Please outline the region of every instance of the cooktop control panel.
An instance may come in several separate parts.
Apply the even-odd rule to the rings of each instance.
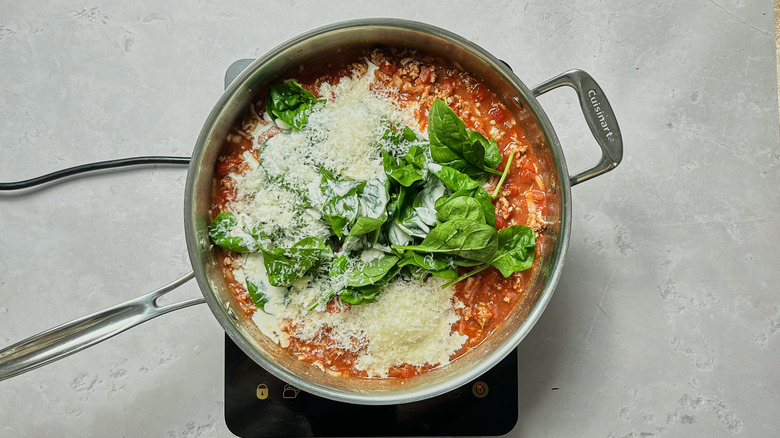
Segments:
[[[518,417],[518,363],[516,350],[485,374],[474,381],[446,394],[430,399],[412,403],[389,406],[364,406],[333,401],[309,394],[272,376],[248,357],[226,336],[225,345],[225,419],[230,430],[239,437],[302,437],[411,436],[485,436],[506,434],[514,428]]]

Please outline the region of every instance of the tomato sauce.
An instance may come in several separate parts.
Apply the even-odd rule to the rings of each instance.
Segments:
[[[503,159],[497,170],[503,171],[510,154],[515,153],[508,175],[495,200],[496,227],[500,229],[517,224],[528,225],[536,231],[536,257],[532,268],[504,278],[498,270],[489,268],[455,285],[455,299],[461,303],[456,309],[459,319],[451,328],[469,338],[450,359],[455,359],[481,343],[524,303],[528,289],[541,265],[540,256],[545,240],[547,202],[543,180],[539,175],[540,163],[531,148],[526,134],[495,94],[477,78],[460,70],[446,60],[430,55],[391,49],[373,51],[358,57],[345,55],[308,66],[298,74],[290,76],[316,95],[320,84],[327,82],[333,84],[356,69],[366,71],[366,58],[379,67],[374,74],[382,87],[397,91],[400,105],[414,104],[419,108],[416,112],[420,130],[426,129],[428,113],[435,99],[441,99],[449,105],[468,127],[496,140]],[[253,124],[244,120],[228,136],[216,167],[212,218],[225,209],[235,196],[229,173],[245,171],[241,154],[252,149],[252,137],[245,128]],[[300,359],[334,375],[366,377],[366,373],[355,369],[355,354],[334,347],[325,332],[318,340],[305,342],[291,337],[288,349]],[[221,249],[220,260],[226,277],[242,309],[249,315],[256,310],[244,286],[232,277],[233,255]],[[440,364],[427,364],[422,367],[403,364],[390,368],[389,377],[410,377],[434,368]],[[249,118],[259,119],[256,109],[264,106],[262,94],[251,109]],[[268,137],[280,132],[274,128],[263,134]],[[338,311],[335,306],[330,306],[329,311]],[[493,183],[493,189],[499,180],[496,176]],[[470,270],[461,268],[461,275]],[[265,123],[255,119],[253,123]]]

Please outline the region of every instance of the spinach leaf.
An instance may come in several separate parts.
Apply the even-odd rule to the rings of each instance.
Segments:
[[[483,144],[479,142],[472,142],[469,134],[476,131],[467,130],[467,136],[469,139],[462,147],[464,159],[476,168],[481,169],[485,168],[485,159],[486,153]]]
[[[431,162],[432,158],[430,156],[430,145],[426,144],[424,146],[416,145],[412,145],[404,157],[404,160],[409,164],[414,166],[419,169],[427,169],[427,164]]]
[[[349,230],[349,236],[352,237],[360,236],[380,229],[387,219],[386,209],[389,202],[389,184],[384,184],[377,180],[370,180],[360,184],[357,188],[358,200],[358,210],[356,220],[354,224]]]
[[[435,202],[446,192],[446,186],[437,178],[429,177],[424,187],[421,191],[417,192],[410,188],[408,190],[401,210],[395,222],[404,232],[412,236],[423,238],[427,235],[431,228],[435,226],[438,222],[436,214]],[[414,198],[410,202],[411,194],[414,194]]]
[[[514,155],[514,151],[509,154],[505,168],[495,188],[494,192],[490,195],[491,199],[497,198],[508,174],[510,170]]]
[[[345,180],[339,180],[329,171],[321,169],[322,178],[320,187],[325,199],[322,208],[323,215],[329,222],[335,234],[340,238],[348,235],[356,237],[378,230],[387,219],[386,209],[389,202],[389,184],[384,184],[378,180],[361,181]]]
[[[320,188],[325,198],[322,208],[323,215],[329,222],[335,234],[339,237],[343,237],[345,229],[354,221],[358,214],[359,205],[358,188],[360,184],[358,181],[344,180],[339,180],[334,177],[333,174],[323,169],[319,169],[322,177]]]
[[[397,263],[401,267],[411,265],[419,267],[429,271],[439,271],[453,267],[447,260],[437,258],[432,254],[423,254],[412,251],[404,251],[402,259]]]
[[[401,245],[405,245],[411,242],[411,235],[399,227],[396,221],[402,212],[408,189],[405,187],[401,186],[390,195],[390,199],[388,203],[387,211],[389,215],[388,219],[383,226],[383,232],[390,244]]]
[[[479,144],[484,151],[484,159],[483,163],[485,167],[494,168],[498,166],[502,161],[500,152],[494,138],[489,140],[483,136],[480,132],[468,129],[467,133],[469,140],[472,144]]]
[[[243,232],[236,236],[232,235],[235,228],[238,227],[238,218],[232,213],[228,212],[224,212],[217,215],[209,227],[209,236],[213,243],[223,248],[240,253],[255,251],[258,247],[257,243],[249,233]]]
[[[397,224],[395,220],[393,220],[386,223],[384,227],[384,233],[390,245],[408,245],[412,240],[412,236],[403,229]]]
[[[435,271],[430,271],[430,274],[437,277],[445,279],[455,279],[457,276],[458,272],[456,268],[448,268],[443,270]]]
[[[529,227],[522,225],[515,225],[502,229],[498,233],[498,251],[489,264],[499,270],[505,278],[510,276],[514,272],[525,270],[530,268],[533,264],[536,244],[534,231]]]
[[[365,181],[358,186],[359,202],[359,208],[358,215],[373,218],[380,218],[387,215],[385,211],[389,200],[389,185],[381,182],[376,179]]]
[[[389,255],[374,259],[366,263],[361,263],[347,273],[347,287],[356,288],[375,284],[387,275],[398,262],[399,258],[393,255]]]
[[[334,296],[338,294],[341,300],[353,305],[358,305],[374,301],[378,292],[396,276],[401,268],[397,265],[400,258],[390,255],[374,259],[366,263],[360,263],[350,268],[348,259],[346,255],[340,255],[333,263],[328,276],[336,281],[338,286],[312,305],[308,306],[307,310],[311,311],[322,303],[327,301]],[[339,280],[340,276],[345,280]]]
[[[387,151],[392,148],[389,146],[412,146],[416,144],[421,144],[426,143],[425,138],[418,134],[406,125],[399,125],[398,129],[394,129],[389,123],[380,141],[383,150]]]
[[[396,218],[401,214],[407,194],[410,190],[405,187],[399,187],[397,190],[390,194],[390,197],[388,202],[387,211],[389,214],[389,220],[392,220]]]
[[[437,163],[461,170],[471,166],[463,155],[463,146],[468,143],[468,136],[464,122],[459,118],[449,106],[437,98],[433,104],[429,113],[428,134],[432,159]]]
[[[399,192],[399,196],[396,203],[391,207],[397,208],[395,218],[392,223],[404,233],[411,236],[415,236],[423,239],[431,228],[420,218],[415,206],[418,201],[419,193],[416,189],[410,187]]]
[[[371,287],[364,290],[361,288],[348,288],[339,293],[339,298],[344,302],[354,305],[359,305],[374,302],[379,289]]]
[[[275,286],[284,287],[288,287],[296,280],[300,278],[322,259],[332,257],[332,250],[322,240],[315,237],[307,237],[294,244],[289,248],[278,248],[268,251],[262,250],[263,262],[267,272],[269,283]]]
[[[467,273],[444,285],[443,287],[447,287],[476,274],[492,266],[499,270],[505,278],[509,277],[512,273],[528,269],[532,266],[535,254],[535,235],[533,230],[529,227],[522,225],[515,225],[499,230],[499,241],[498,248],[494,257],[482,266]]]
[[[469,260],[462,258],[458,257],[454,257],[452,258],[452,262],[455,266],[464,267],[473,267],[478,266],[483,264],[484,263],[477,261],[473,260]]]
[[[273,239],[273,235],[265,231],[263,224],[258,224],[250,230],[250,234],[260,247],[270,245]]]
[[[255,305],[262,311],[266,313],[264,307],[267,302],[269,298],[264,292],[259,290],[259,286],[253,282],[246,280],[247,290],[250,298]]]
[[[413,203],[413,207],[417,209],[422,208],[427,210],[427,214],[435,217],[436,208],[435,204],[438,199],[444,195],[446,191],[446,187],[442,181],[436,178],[430,178],[423,189],[415,197]],[[434,225],[436,219],[432,219],[432,222],[426,222],[430,225]]]
[[[377,295],[381,290],[385,286],[397,276],[401,269],[402,268],[396,265],[389,270],[385,276],[375,283],[373,284],[361,287],[349,287],[340,293],[339,296],[341,300],[352,305],[359,305],[369,303],[375,301]]]
[[[440,197],[435,203],[435,207],[438,211],[445,204],[459,197],[471,197],[476,201],[484,213],[485,219],[485,223],[494,227],[495,227],[495,208],[491,197],[483,187],[479,186],[474,190],[464,190],[455,192],[447,196]]]
[[[406,187],[409,187],[415,183],[424,179],[424,172],[410,164],[405,166],[396,168],[387,174],[391,179]]]
[[[428,134],[430,141],[430,151],[433,161],[439,164],[451,167],[462,172],[471,177],[480,177],[486,172],[501,175],[492,166],[486,165],[486,161],[491,164],[495,162],[495,153],[490,142],[479,133],[466,128],[465,124],[450,107],[438,98],[433,104],[429,113]]]
[[[451,260],[437,258],[432,254],[424,255],[420,253],[412,251],[403,251],[403,257],[398,264],[399,267],[414,267],[418,268],[410,274],[415,278],[422,279],[430,274],[442,278],[449,279],[453,279],[457,277],[457,270]]]
[[[474,198],[468,197],[457,197],[445,203],[441,207],[437,209],[437,216],[443,223],[453,219],[469,219],[481,223],[486,223],[485,215],[479,203]]]
[[[294,129],[299,131],[308,121],[308,115],[316,103],[325,101],[316,99],[314,94],[305,89],[299,84],[293,81],[289,81],[275,86],[270,89],[266,96],[266,109],[275,119],[279,119]]]
[[[439,225],[430,231],[420,245],[410,246],[392,246],[393,248],[423,252],[442,253],[453,255],[469,260],[485,262],[491,259],[497,250],[498,242],[496,229],[486,224],[466,219],[455,219]]]
[[[402,166],[402,158],[397,157],[393,154],[399,151],[388,151],[386,147],[382,152],[384,169],[389,178],[407,188],[416,182],[421,181],[425,178],[425,172],[422,166],[415,167],[411,162]],[[388,127],[382,138],[383,145],[394,145],[396,146],[407,145],[413,142],[406,153],[407,157],[411,151],[422,151],[420,144],[424,144],[425,140],[409,128],[404,126],[400,132]]]
[[[438,177],[445,185],[449,189],[454,192],[473,190],[479,186],[479,183],[470,178],[469,176],[451,167],[433,163],[428,165],[428,169]]]
[[[379,219],[361,216],[362,217],[358,217],[356,221],[349,231],[349,236],[352,237],[364,235],[377,230],[385,223],[385,219]]]
[[[349,261],[346,255],[341,255],[335,259],[332,264],[329,273],[329,278],[335,278],[344,274],[348,271]]]
[[[495,208],[493,204],[492,199],[490,195],[484,188],[480,186],[476,190],[473,194],[473,198],[477,201],[482,209],[485,216],[486,223],[491,226],[495,227],[496,223],[495,214]]]

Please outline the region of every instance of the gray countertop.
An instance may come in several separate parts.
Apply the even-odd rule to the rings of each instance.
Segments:
[[[424,21],[463,35],[510,64],[529,87],[571,68],[585,69],[600,83],[613,105],[623,133],[626,157],[615,171],[574,187],[572,240],[560,283],[544,315],[520,347],[520,421],[510,436],[599,436],[780,436],[780,261],[777,247],[780,228],[780,159],[773,5],[768,1],[624,2],[604,1],[442,2],[343,2],[337,7],[314,1],[264,2],[76,2],[70,5],[2,1],[0,24],[0,181],[18,180],[96,160],[145,155],[189,156],[203,121],[221,93],[224,71],[236,59],[258,56],[303,31],[344,19],[386,16]],[[0,194],[0,344],[5,346],[53,326],[156,289],[190,271],[184,240],[182,202],[186,169],[155,166],[79,178],[22,194]],[[196,306],[161,317],[66,359],[0,383],[0,436],[231,436],[223,418],[223,331],[206,306]],[[540,98],[558,132],[572,172],[598,160],[598,150],[571,92],[554,91]],[[200,295],[193,282],[175,293],[181,299]]]

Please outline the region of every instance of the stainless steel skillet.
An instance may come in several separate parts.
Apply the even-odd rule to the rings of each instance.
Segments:
[[[571,225],[571,186],[595,177],[616,167],[622,159],[622,141],[618,124],[603,91],[588,74],[579,70],[568,71],[530,89],[502,62],[468,40],[445,30],[422,23],[389,19],[372,19],[343,22],[310,31],[286,42],[250,64],[225,91],[206,121],[194,149],[188,171],[184,200],[185,234],[193,272],[154,292],[111,308],[52,329],[0,351],[0,380],[25,372],[85,348],[159,315],[205,301],[228,335],[248,356],[279,378],[309,393],[340,401],[365,404],[393,404],[420,400],[444,393],[478,377],[512,351],[538,320],[551,298],[565,260]],[[268,84],[281,79],[299,65],[346,50],[374,45],[413,48],[445,57],[486,82],[499,96],[525,130],[542,165],[548,200],[548,240],[542,255],[543,266],[528,295],[528,301],[483,343],[470,353],[448,365],[402,382],[379,379],[345,379],[331,376],[297,360],[261,334],[251,321],[241,313],[218,268],[207,230],[212,194],[214,166],[225,136],[256,94]],[[580,173],[570,175],[555,131],[536,97],[560,86],[572,87],[577,93],[584,116],[602,152],[600,163]],[[194,277],[204,296],[165,306],[158,305],[159,297]]]

